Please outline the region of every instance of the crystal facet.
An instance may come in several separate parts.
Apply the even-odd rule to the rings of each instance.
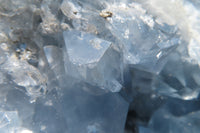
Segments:
[[[98,38],[93,35],[87,33],[76,31],[67,31],[69,32],[64,32],[64,37],[67,51],[66,53],[66,57],[67,55],[69,59],[69,63],[67,59],[66,62],[65,67],[67,72],[72,76],[80,80],[82,80],[91,83],[92,85],[96,85],[100,88],[109,90],[113,92],[118,92],[123,87],[120,83],[121,80],[122,82],[121,75],[121,69],[122,69],[120,65],[120,53],[116,50],[115,49],[111,42],[106,41]]]
[[[200,3],[198,0],[172,0],[168,1],[158,0],[91,0],[0,0],[0,133],[199,133],[200,115],[200,105],[199,101],[200,95]]]

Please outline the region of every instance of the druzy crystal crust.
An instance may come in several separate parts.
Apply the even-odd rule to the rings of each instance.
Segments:
[[[169,1],[157,0],[91,0],[0,0],[0,133],[199,133],[200,121],[200,49],[200,3],[196,0],[173,0]]]

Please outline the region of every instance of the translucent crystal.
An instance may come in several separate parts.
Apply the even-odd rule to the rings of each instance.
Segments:
[[[20,127],[20,121],[17,111],[0,111],[0,132],[3,133],[11,132],[13,129],[18,128],[19,125]]]
[[[33,66],[28,64],[25,60],[18,60],[16,56],[15,55],[11,55],[9,59],[2,65],[0,67],[1,70],[5,72],[9,75],[11,76],[11,80],[18,85],[21,86],[25,87],[26,90],[28,95],[32,96],[33,98],[42,95],[46,90],[46,80],[45,76],[44,76],[40,73],[38,69],[37,69]]]
[[[158,0],[81,0],[0,0],[0,133],[131,133],[135,132],[144,133],[198,133],[200,121],[199,115],[200,107],[199,101],[200,95],[200,17],[200,2],[197,0],[172,0],[168,1]]]
[[[150,127],[151,127],[153,131],[151,132],[156,133],[161,133],[159,132],[168,133],[168,132],[175,133],[179,132],[186,133],[190,132],[197,133],[199,130],[199,126],[198,126],[200,121],[199,120],[199,111],[187,114],[184,116],[174,116],[167,112],[163,110],[162,111],[156,112],[156,113],[152,118],[151,122],[150,123]]]
[[[3,51],[3,50],[0,49],[0,64],[4,63],[5,59],[6,61],[6,56]]]
[[[159,73],[166,61],[165,57],[169,54],[172,49],[178,44],[180,40],[176,34],[176,27],[171,26],[166,24],[158,24],[152,16],[146,13],[146,12],[141,6],[136,3],[134,3],[127,5],[121,4],[115,4],[104,10],[107,11],[112,12],[112,17],[108,19],[107,26],[115,37],[119,39],[119,41],[123,44],[124,52],[125,59],[128,64],[134,64],[137,68],[153,72]]]
[[[70,133],[78,132],[89,133],[97,132],[98,133],[104,133],[108,132],[113,133],[119,132],[117,133],[123,133],[124,124],[128,107],[128,103],[120,96],[116,93],[108,93],[97,95],[92,95],[87,92],[83,90],[82,89],[87,86],[82,87],[76,86],[76,88],[73,88],[64,92],[65,95],[62,97],[63,105],[64,117],[68,126],[67,131]],[[77,122],[81,122],[77,128],[76,124]]]
[[[64,37],[67,51],[66,56],[70,59],[65,61],[65,66],[68,73],[72,76],[90,83],[93,85],[97,85],[103,89],[107,89],[111,91],[116,92],[120,90],[121,88],[120,82],[121,78],[121,74],[120,55],[117,50],[113,47],[112,43],[98,38],[93,35],[84,32],[74,31],[67,31],[69,32],[64,32]]]
[[[64,65],[62,52],[61,49],[55,46],[45,46],[44,49],[45,54],[49,65],[51,70],[53,70],[54,74],[55,74],[56,78],[60,83],[61,84],[62,84],[66,81],[64,81],[65,71]]]
[[[77,5],[79,4],[75,5],[72,1],[68,1],[64,0],[63,1],[61,5],[61,9],[64,15],[68,17],[73,19],[74,18],[78,18],[81,16],[78,14],[80,9],[80,6]]]
[[[151,133],[150,129],[140,126],[139,129],[139,133]]]
[[[64,32],[64,35],[67,49],[70,61],[74,64],[81,65],[90,64],[99,62],[99,61],[109,47],[110,47],[111,43],[100,39],[96,37],[86,33],[77,31],[72,31],[70,32]],[[72,36],[71,37],[71,38],[68,37]]]
[[[188,62],[181,59],[177,54],[173,54],[167,64],[164,68],[159,77],[158,77],[154,80],[152,85],[153,89],[163,95],[169,96],[170,97],[174,97],[187,100],[194,99],[196,99],[198,96],[200,91],[199,86],[200,85],[199,82],[200,77],[198,76],[200,73],[200,69],[198,65],[196,64],[191,64]]]

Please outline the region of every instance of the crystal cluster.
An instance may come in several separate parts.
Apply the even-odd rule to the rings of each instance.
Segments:
[[[200,17],[200,3],[196,0],[178,0],[174,1],[150,0],[106,0],[29,0],[0,0],[0,133],[198,133],[200,129],[200,104],[199,100],[200,88]]]

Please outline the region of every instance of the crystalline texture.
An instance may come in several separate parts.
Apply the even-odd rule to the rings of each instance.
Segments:
[[[107,89],[113,91],[118,91],[121,89],[121,85],[118,81],[121,77],[121,71],[119,63],[120,59],[120,55],[118,53],[112,46],[111,42],[106,41],[98,38],[93,35],[83,32],[76,31],[72,31],[64,32],[64,36],[67,52],[66,56],[68,56],[69,60],[68,62],[66,58],[66,62],[65,66],[68,73],[72,76],[90,83],[93,85],[97,85],[103,89]]]
[[[64,78],[65,74],[64,61],[63,63],[62,53],[61,49],[55,46],[45,46],[44,49],[45,54],[49,65],[51,70],[53,70],[54,73],[56,78],[59,82],[60,84],[64,84],[64,82],[65,82],[63,78]]]
[[[90,132],[105,133],[108,131],[111,133],[123,133],[123,130],[126,117],[126,113],[128,109],[128,103],[117,93],[105,93],[105,90],[102,90],[102,93],[97,94],[87,90],[99,90],[99,88],[94,87],[84,83],[78,84],[76,83],[71,86],[69,85],[59,91],[55,91],[47,94],[46,98],[39,99],[36,104],[35,111],[33,118],[33,122],[36,123],[35,126],[36,130],[39,130],[44,132],[53,133],[58,131],[61,132],[73,133],[75,132],[88,133]],[[69,79],[71,84],[72,79]],[[78,122],[78,127],[77,125]]]
[[[200,76],[199,78],[200,73],[200,69],[198,65],[196,64],[191,64],[188,62],[181,59],[177,54],[174,54],[170,56],[170,59],[167,63],[163,70],[160,74],[160,76],[156,78],[153,82],[152,86],[154,91],[156,91],[161,94],[164,95],[171,97],[174,97],[187,100],[194,99],[198,98],[198,97],[200,90],[200,83],[199,85]]]
[[[108,19],[109,23],[107,23],[107,26],[116,38],[123,44],[125,60],[128,64],[133,64],[137,68],[157,73],[161,70],[166,61],[165,56],[167,56],[172,49],[179,43],[179,37],[175,35],[176,31],[175,27],[165,24],[158,24],[152,16],[147,14],[145,10],[141,6],[135,3],[129,5],[125,5],[121,4],[121,6],[117,5],[118,4],[109,7],[104,10],[112,12],[112,17]]]
[[[72,31],[70,32],[64,32],[64,34],[67,50],[70,61],[74,64],[81,65],[85,65],[99,62],[99,61],[111,44],[111,42],[108,42],[95,37],[95,36],[82,32],[76,31]]]
[[[0,64],[1,64],[6,60],[6,56],[3,51],[3,50],[0,49]]]
[[[40,73],[38,69],[37,69],[33,66],[28,64],[25,60],[18,60],[16,56],[15,55],[11,55],[7,61],[2,65],[1,64],[0,70],[1,70],[11,76],[11,80],[15,83],[20,86],[25,87],[26,90],[28,95],[31,96],[32,96],[33,99],[45,93],[46,89],[46,80],[45,76],[44,76]]]
[[[62,100],[66,102],[62,103],[64,111],[64,116],[66,120],[66,122],[68,126],[68,132],[71,133],[77,132],[88,133],[107,133],[105,132],[114,133],[123,133],[124,124],[123,124],[126,117],[126,115],[124,115],[128,108],[128,105],[126,101],[120,96],[116,93],[108,93],[97,95],[92,95],[83,90],[85,86],[83,87],[76,86],[76,87],[66,91],[64,97],[62,97]],[[77,123],[79,123],[79,127],[77,128],[76,122]]]
[[[145,133],[199,133],[200,117],[199,118],[200,105],[199,101],[200,95],[200,51],[200,20],[200,2],[197,0],[172,0],[168,1],[158,0],[65,0],[0,0],[0,133],[130,133],[134,132]]]
[[[190,132],[193,133],[197,133],[199,130],[199,125],[200,121],[199,116],[199,111],[187,114],[184,116],[174,116],[169,113],[169,112],[163,110],[159,110],[161,111],[156,112],[154,116],[153,115],[152,119],[150,123],[150,126],[152,130],[152,133],[161,133],[159,132],[166,133],[170,133],[168,132],[175,133],[179,132],[186,133]]]
[[[17,129],[20,124],[20,121],[17,111],[0,111],[0,132],[3,133],[11,132],[13,129]]]

